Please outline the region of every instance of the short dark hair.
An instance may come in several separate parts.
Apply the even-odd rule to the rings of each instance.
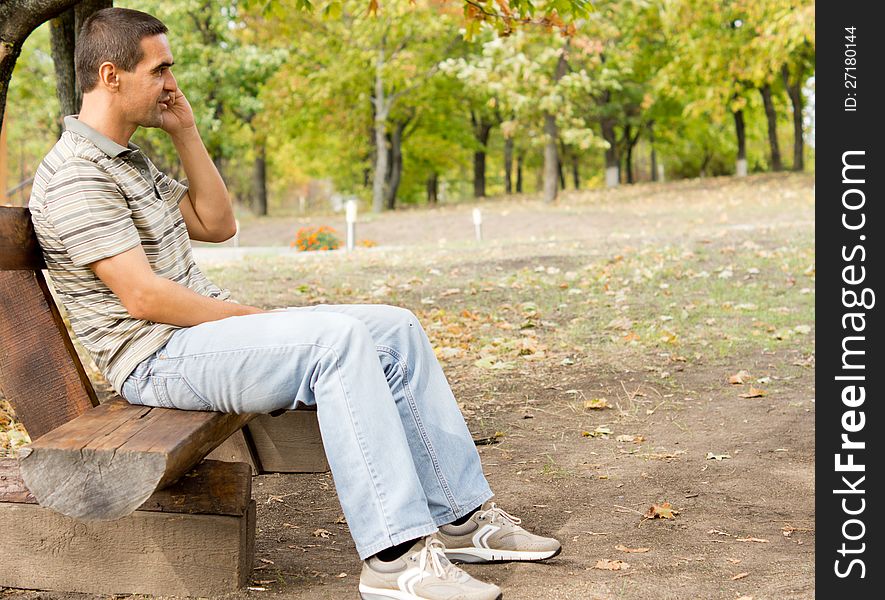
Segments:
[[[86,19],[78,35],[75,50],[75,66],[76,76],[81,92],[86,93],[94,89],[98,82],[98,69],[103,62],[110,62],[123,71],[131,72],[143,57],[140,43],[143,38],[168,33],[168,28],[154,16],[137,10],[113,7],[99,10]]]

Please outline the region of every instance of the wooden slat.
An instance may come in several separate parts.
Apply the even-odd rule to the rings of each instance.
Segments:
[[[234,516],[241,516],[245,514],[251,499],[251,474],[247,464],[212,460],[204,460],[173,484],[156,492],[136,510],[143,511],[188,514],[212,514]],[[38,504],[36,499],[27,488],[21,476],[18,461],[14,458],[0,458],[0,502]]]
[[[251,501],[243,516],[162,513],[139,510],[127,517],[115,521],[89,522],[78,521],[35,505],[26,504],[0,503],[0,527],[5,539],[0,545],[0,588],[5,587],[87,593],[91,596],[115,594],[144,594],[148,596],[179,596],[214,597],[233,592],[248,583],[251,572],[255,525],[255,502]]]
[[[252,475],[258,475],[261,471],[257,458],[251,443],[244,438],[244,429],[240,429],[232,435],[206,457],[207,459],[230,462],[241,462],[249,465]]]
[[[31,437],[35,439],[98,404],[95,392],[81,364],[41,271],[0,271],[0,387]]]
[[[247,426],[255,445],[261,467],[264,472],[314,473],[328,471],[329,467],[322,443],[316,412],[311,410],[294,410],[277,417],[266,415],[259,415]]]
[[[59,427],[19,450],[22,478],[40,504],[69,516],[86,520],[105,520],[121,518],[133,512],[157,490],[177,480],[224,440],[254,417],[251,413],[243,415],[132,406],[120,398],[90,410],[79,417]]]
[[[33,229],[30,213],[27,208],[0,206],[0,271],[7,270],[37,270],[46,268],[39,245]]]

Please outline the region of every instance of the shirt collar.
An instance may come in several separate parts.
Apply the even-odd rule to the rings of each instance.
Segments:
[[[81,121],[77,118],[77,114],[64,117],[65,130],[85,137],[98,148],[110,157],[115,158],[122,155],[140,151],[140,148],[133,143],[129,142],[127,147],[122,146]]]

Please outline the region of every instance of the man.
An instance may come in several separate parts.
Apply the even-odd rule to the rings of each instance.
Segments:
[[[66,131],[36,172],[30,209],[53,283],[69,313],[74,331],[117,391],[131,403],[194,410],[265,412],[294,408],[298,402],[317,406],[320,429],[342,507],[363,564],[359,590],[363,599],[494,600],[502,597],[499,588],[476,580],[450,563],[448,558],[469,562],[546,559],[560,553],[558,541],[527,533],[517,519],[495,506],[473,442],[424,331],[411,311],[384,305],[323,305],[271,312],[237,303],[205,277],[193,261],[189,239],[218,242],[233,236],[236,227],[227,190],[200,138],[190,105],[172,75],[173,58],[162,22],[135,10],[113,8],[100,11],[87,20],[79,36],[74,59],[84,102],[79,116],[65,118]],[[159,127],[172,138],[187,177],[187,187],[163,174],[129,140],[138,127]]]

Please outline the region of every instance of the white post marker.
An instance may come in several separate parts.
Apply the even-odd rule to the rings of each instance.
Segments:
[[[482,239],[482,213],[480,208],[473,208],[473,221],[475,228],[476,240],[481,243]]]
[[[345,206],[347,231],[346,234],[346,247],[347,251],[353,251],[355,244],[355,226],[357,218],[357,204],[355,200],[352,199],[347,201]]]

